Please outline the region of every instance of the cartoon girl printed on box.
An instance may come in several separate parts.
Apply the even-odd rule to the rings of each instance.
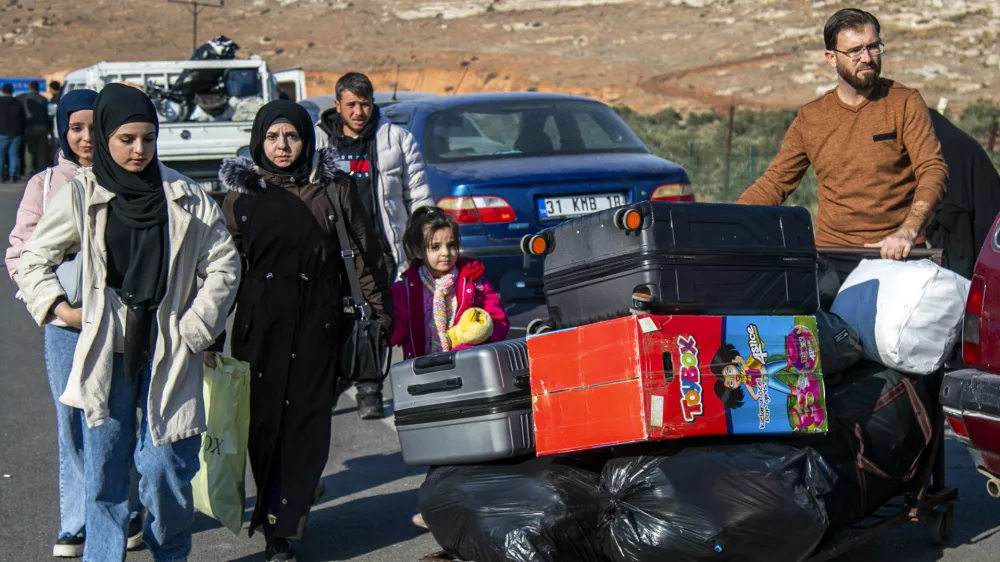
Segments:
[[[766,360],[764,364],[752,356],[745,359],[734,345],[726,344],[716,354],[709,369],[717,376],[714,388],[715,393],[729,411],[743,407],[747,393],[753,402],[759,402],[761,390],[760,385],[761,377],[766,375],[768,396],[765,404],[788,406],[787,418],[791,428],[797,431],[811,431],[823,426],[825,413],[819,401],[822,394],[821,382],[813,373],[816,366],[815,342],[809,327],[796,325],[787,336],[785,343],[785,356]],[[790,386],[775,375],[784,372],[792,376],[795,386]]]
[[[764,365],[752,357],[748,360],[743,358],[734,345],[728,343],[718,351],[712,361],[710,368],[717,378],[714,387],[715,392],[727,409],[736,409],[742,407],[747,392],[752,400],[758,401],[759,382],[762,374],[767,374],[768,389],[781,395],[780,399],[771,399],[778,402],[788,396],[797,396],[797,388],[791,388],[776,377],[777,373],[791,369],[792,363],[787,359],[769,361]]]

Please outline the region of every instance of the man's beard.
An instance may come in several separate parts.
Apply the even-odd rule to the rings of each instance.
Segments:
[[[881,66],[879,61],[872,59],[870,62],[855,68],[854,72],[843,66],[839,59],[837,62],[837,69],[839,76],[853,88],[858,91],[865,91],[871,89],[876,83],[880,76]],[[867,68],[873,69],[873,73],[860,76],[855,73]]]

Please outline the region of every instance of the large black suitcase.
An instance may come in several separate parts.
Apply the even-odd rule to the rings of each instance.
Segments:
[[[631,206],[593,213],[545,230],[524,242],[525,251],[544,254],[543,284],[552,328],[572,327],[629,315],[635,291],[650,295],[652,312],[662,314],[737,315],[770,314],[780,315],[811,314],[819,308],[816,249],[810,215],[804,208],[697,203],[642,202]]]

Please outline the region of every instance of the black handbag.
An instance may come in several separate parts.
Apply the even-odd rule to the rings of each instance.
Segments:
[[[332,204],[335,215],[335,226],[344,262],[344,276],[350,289],[349,295],[344,297],[344,318],[340,328],[340,347],[337,362],[337,395],[343,392],[351,383],[362,382],[382,383],[389,374],[391,348],[387,345],[388,336],[375,318],[370,305],[363,297],[346,226],[345,218],[339,199],[336,182],[331,182],[327,189],[327,194]]]

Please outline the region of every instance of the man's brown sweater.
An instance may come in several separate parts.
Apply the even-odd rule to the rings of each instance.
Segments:
[[[819,203],[816,218],[816,245],[821,246],[859,246],[880,241],[900,227],[914,201],[926,201],[934,210],[946,191],[948,174],[926,105],[918,92],[890,80],[882,79],[865,102],[856,107],[845,105],[834,90],[801,108],[783,140],[782,148],[765,173],[739,198],[738,203],[757,205],[780,205],[795,190],[811,163],[817,175]]]

